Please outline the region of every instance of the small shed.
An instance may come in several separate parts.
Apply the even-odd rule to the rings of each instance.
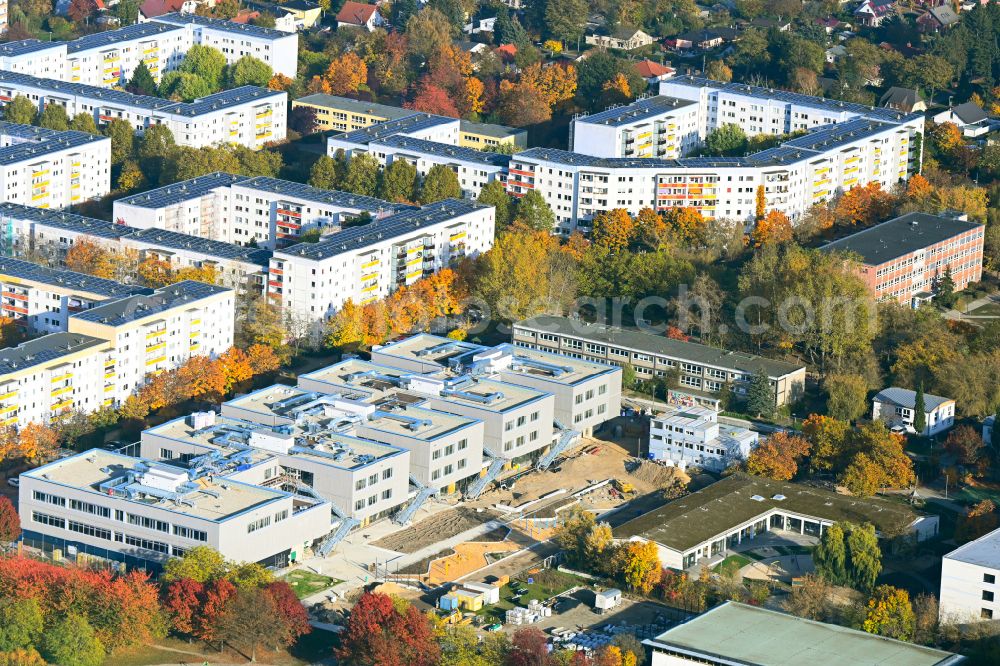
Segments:
[[[469,583],[463,583],[463,587],[467,589],[482,593],[486,605],[498,603],[500,600],[500,586],[483,583],[467,582]]]
[[[622,592],[618,589],[612,588],[595,594],[595,601],[594,603],[595,609],[600,615],[620,605],[622,600]]]

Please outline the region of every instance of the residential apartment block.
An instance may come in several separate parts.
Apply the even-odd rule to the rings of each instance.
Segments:
[[[158,82],[163,73],[178,69],[192,45],[210,46],[221,51],[231,65],[247,54],[267,63],[276,72],[294,79],[297,71],[298,34],[188,14],[173,13],[157,17],[153,20],[107,31],[89,34],[68,42],[28,39],[0,45],[0,70],[26,74],[37,77],[106,88],[125,86],[141,62]]]
[[[753,374],[761,370],[767,374],[774,391],[776,405],[781,406],[796,401],[804,391],[805,366],[726,350],[627,329],[588,323],[575,319],[543,315],[515,323],[512,338],[515,345],[621,366],[631,365],[639,379],[652,380],[676,372],[681,387],[688,391],[718,394],[728,383],[736,396],[745,395],[749,381]]]
[[[366,225],[349,227],[316,243],[302,243],[274,251],[268,272],[268,297],[296,320],[317,325],[339,309],[349,298],[356,304],[369,302],[386,296],[402,285],[410,285],[466,256],[476,256],[492,247],[495,225],[494,208],[467,201],[445,200],[419,208],[404,210]]]
[[[174,270],[191,267],[213,267],[219,283],[225,286],[260,293],[263,289],[271,252],[263,248],[243,247],[229,243],[158,229],[138,229],[119,223],[114,223],[64,212],[35,208],[9,203],[0,203],[0,251],[7,256],[29,256],[58,266],[72,245],[80,240],[92,242],[118,253],[134,253],[136,262],[152,257],[166,263]]]
[[[942,558],[939,615],[941,623],[963,624],[1000,619],[1000,534],[999,528],[950,552]]]
[[[701,140],[699,126],[699,106],[696,102],[659,95],[641,99],[624,106],[614,107],[602,112],[574,117],[571,125],[569,146],[571,151],[585,155],[610,158],[656,158],[673,159],[683,156],[698,146]]]
[[[932,298],[940,281],[947,271],[951,275],[955,290],[961,290],[982,278],[982,272],[985,226],[960,217],[949,217],[915,212],[887,221],[825,245],[821,249],[828,252],[841,252],[859,260],[859,273],[877,300],[891,300],[916,307]]]
[[[414,114],[414,110],[319,93],[298,98],[292,102],[292,108],[306,107],[316,111],[316,129],[324,131],[335,130],[341,132],[350,132],[388,121],[400,119]],[[518,148],[526,147],[526,131],[501,125],[481,123],[463,120],[459,122],[459,137],[458,146],[480,150],[503,145]]]
[[[338,231],[344,223],[362,214],[378,219],[398,210],[413,208],[362,195],[322,189],[295,182],[266,177],[251,178],[218,172],[122,198],[114,201],[114,217],[117,221],[141,229],[161,229],[244,246],[252,244],[268,248],[292,244],[304,232],[318,228],[323,233]]]
[[[109,138],[76,131],[57,131],[39,127],[0,122],[0,188],[4,200],[42,208],[62,208],[105,196],[111,189],[111,142]]]
[[[242,454],[223,459],[206,455],[185,468],[94,449],[32,470],[20,476],[19,505],[24,544],[60,559],[69,559],[83,564],[91,560],[116,562],[128,567],[159,571],[167,558],[180,556],[195,546],[208,545],[230,560],[258,562],[266,566],[283,567],[301,557],[306,549],[330,530],[330,504],[324,500],[239,481],[225,473],[244,463]]]
[[[758,187],[764,186],[767,208],[782,211],[795,221],[814,204],[828,200],[853,186],[876,182],[887,190],[918,170],[921,158],[914,137],[923,131],[923,116],[739,84],[727,84],[694,77],[674,77],[661,82],[658,96],[574,120],[572,152],[537,147],[514,155],[509,166],[507,189],[515,197],[534,189],[541,193],[556,214],[559,233],[567,234],[579,226],[586,231],[594,214],[621,207],[633,214],[646,207],[660,210],[693,206],[705,217],[752,221]],[[749,135],[783,136],[805,131],[805,136],[789,137],[778,146],[743,157],[682,157],[704,140],[710,132],[726,124],[737,124]]]
[[[650,421],[650,432],[647,451],[650,459],[685,468],[692,466],[720,472],[737,463],[744,461],[758,442],[759,437],[757,433],[746,428],[719,423],[717,411],[698,406],[693,406],[680,409],[673,409],[661,414],[655,414]]]
[[[69,315],[88,310],[108,300],[114,300],[142,293],[152,293],[152,289],[123,284],[116,281],[70,271],[45,267],[38,264],[9,257],[0,257],[0,315],[13,320],[32,335],[67,331]]]
[[[236,143],[256,150],[269,142],[284,140],[286,133],[287,93],[250,86],[245,86],[220,92],[189,102],[178,102],[124,92],[120,90],[35,76],[18,72],[0,70],[0,102],[7,103],[18,95],[25,96],[41,110],[46,104],[57,104],[64,107],[70,117],[83,113],[93,116],[99,128],[116,119],[127,120],[139,133],[153,125],[163,125],[170,129],[178,145],[201,147],[224,143]]]
[[[68,325],[68,331],[108,341],[112,361],[103,370],[105,399],[112,398],[115,403],[122,402],[151,375],[177,367],[192,356],[217,357],[231,347],[234,339],[235,313],[235,295],[231,289],[192,281],[183,281],[156,290],[151,294],[138,294],[109,302],[71,316]]]

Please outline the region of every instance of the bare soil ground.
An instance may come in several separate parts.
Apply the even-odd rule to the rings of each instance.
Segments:
[[[407,554],[412,553],[459,534],[494,519],[494,515],[485,511],[479,512],[468,506],[462,506],[436,514],[416,524],[387,536],[373,543],[375,546]]]

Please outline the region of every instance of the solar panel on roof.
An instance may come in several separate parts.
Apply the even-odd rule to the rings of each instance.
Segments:
[[[459,146],[397,134],[372,142],[376,144],[431,155],[454,158],[456,160],[502,168],[509,164],[511,156],[497,153],[486,152]]]

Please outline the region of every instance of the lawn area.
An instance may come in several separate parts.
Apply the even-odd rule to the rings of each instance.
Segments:
[[[975,316],[995,316],[1000,317],[1000,303],[987,303],[973,310],[970,310],[967,314]]]
[[[713,568],[713,571],[721,573],[740,569],[744,566],[753,562],[754,560],[742,554],[735,554],[727,557]]]
[[[502,586],[500,592],[500,601],[481,610],[479,614],[497,621],[504,621],[506,611],[518,606],[526,606],[530,600],[536,599],[543,601],[559,594],[575,586],[588,584],[585,579],[553,569],[547,569],[536,574],[532,577],[533,583],[528,583],[526,578],[512,580],[511,584]],[[515,599],[514,587],[524,588],[528,592]]]
[[[959,502],[974,504],[985,499],[989,499],[996,503],[1000,503],[1000,488],[995,487],[977,486],[967,486],[949,493],[949,498]]]
[[[342,582],[334,578],[327,576],[315,573],[306,569],[298,569],[290,572],[281,579],[292,587],[297,597],[301,599],[322,591]]]

